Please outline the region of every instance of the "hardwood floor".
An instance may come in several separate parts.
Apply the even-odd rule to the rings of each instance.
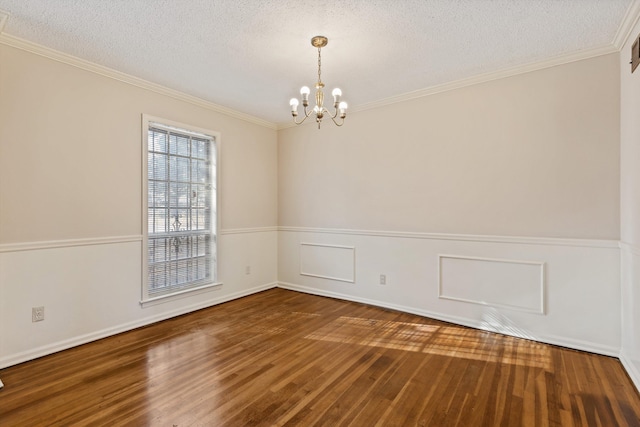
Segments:
[[[278,289],[268,291],[61,352],[0,371],[5,388],[0,391],[0,426],[78,425],[143,426],[429,426],[640,426],[640,397],[617,359],[562,348],[462,327],[404,313]]]

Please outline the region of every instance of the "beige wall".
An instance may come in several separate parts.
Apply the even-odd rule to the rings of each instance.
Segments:
[[[276,134],[273,130],[89,72],[0,44],[0,203],[0,244],[11,243],[132,235],[141,235],[141,116],[145,113],[222,133],[221,165],[222,229],[277,226],[277,165]]]
[[[279,131],[279,225],[287,226],[490,235],[619,239],[619,74],[618,55],[612,54],[502,79],[366,111],[352,113],[341,129],[327,122],[320,131],[311,124]]]
[[[139,87],[84,69],[5,45],[0,39],[0,368],[276,286],[277,274],[277,133],[274,129],[226,115],[209,108]],[[141,188],[142,113],[221,133],[221,231],[218,236],[218,279],[221,285],[149,305],[140,306],[142,269]],[[45,321],[31,323],[31,309],[45,306]]]
[[[619,232],[620,146],[620,55],[610,54],[351,114],[340,129],[327,122],[321,130],[307,125],[279,130],[279,232],[278,278],[281,287],[373,304],[457,323],[569,347],[616,356],[621,349],[621,309]],[[325,254],[310,260],[304,247],[319,246]],[[541,309],[533,314],[522,302]],[[446,289],[457,288],[456,297]]]
[[[629,40],[620,52],[621,84],[621,226],[621,240],[640,248],[640,116],[640,68],[631,74],[629,62],[631,45],[634,40]],[[640,31],[640,25],[637,25],[632,32],[632,36],[637,36]]]
[[[483,306],[441,300],[438,296],[438,255],[446,254],[537,262],[550,266],[540,285],[547,292],[548,312],[543,316],[504,310],[496,313],[536,339],[612,354],[619,348],[620,316],[619,260],[617,242],[546,241],[535,237],[618,239],[620,235],[620,55],[613,54],[481,84],[350,115],[342,129],[326,123],[320,132],[312,125],[276,131],[21,50],[0,44],[0,367],[287,282],[303,290],[380,304],[477,326],[488,314]],[[124,239],[103,244],[16,248],[21,243],[139,235],[141,231],[141,115],[145,113],[222,133],[222,233],[220,237],[221,288],[146,308],[140,308],[141,241]],[[316,277],[301,281],[298,250],[303,240],[357,248],[354,262],[355,283],[339,283]],[[623,227],[640,229],[633,221],[636,174],[633,161],[623,162]],[[386,236],[382,241],[375,231],[405,231],[504,236],[497,239],[441,240],[436,236]],[[371,230],[371,235],[355,238],[353,234],[275,231],[275,225]],[[29,317],[31,306],[46,306],[47,320],[33,324]],[[634,130],[626,136],[628,153],[635,153]],[[636,110],[623,104],[623,115],[631,124]],[[637,360],[637,340],[629,339],[629,356]],[[384,288],[377,283],[380,273],[388,276]]]

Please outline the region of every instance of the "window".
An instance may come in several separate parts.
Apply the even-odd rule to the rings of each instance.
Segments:
[[[217,165],[218,137],[215,132],[204,131],[144,116],[143,131],[145,135],[143,154],[146,166],[142,184],[146,195],[143,212],[143,222],[145,230],[143,256],[143,302],[162,298],[189,290],[215,285],[217,280]]]

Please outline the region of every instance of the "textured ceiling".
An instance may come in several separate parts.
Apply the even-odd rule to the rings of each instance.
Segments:
[[[311,37],[319,34],[329,37],[329,43],[322,51],[323,80],[329,90],[338,85],[352,108],[415,91],[482,74],[589,50],[611,46],[632,0],[326,0],[83,0],[0,0],[0,10],[10,13],[4,32],[149,81],[276,123],[290,121],[288,101],[304,85],[312,86],[317,76],[317,52],[310,44]]]

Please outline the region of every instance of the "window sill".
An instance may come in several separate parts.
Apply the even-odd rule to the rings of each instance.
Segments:
[[[196,287],[187,289],[180,291],[150,298],[139,301],[141,306],[143,308],[149,307],[187,297],[196,295],[215,289],[219,288],[223,285],[220,281],[215,283],[211,283]]]

